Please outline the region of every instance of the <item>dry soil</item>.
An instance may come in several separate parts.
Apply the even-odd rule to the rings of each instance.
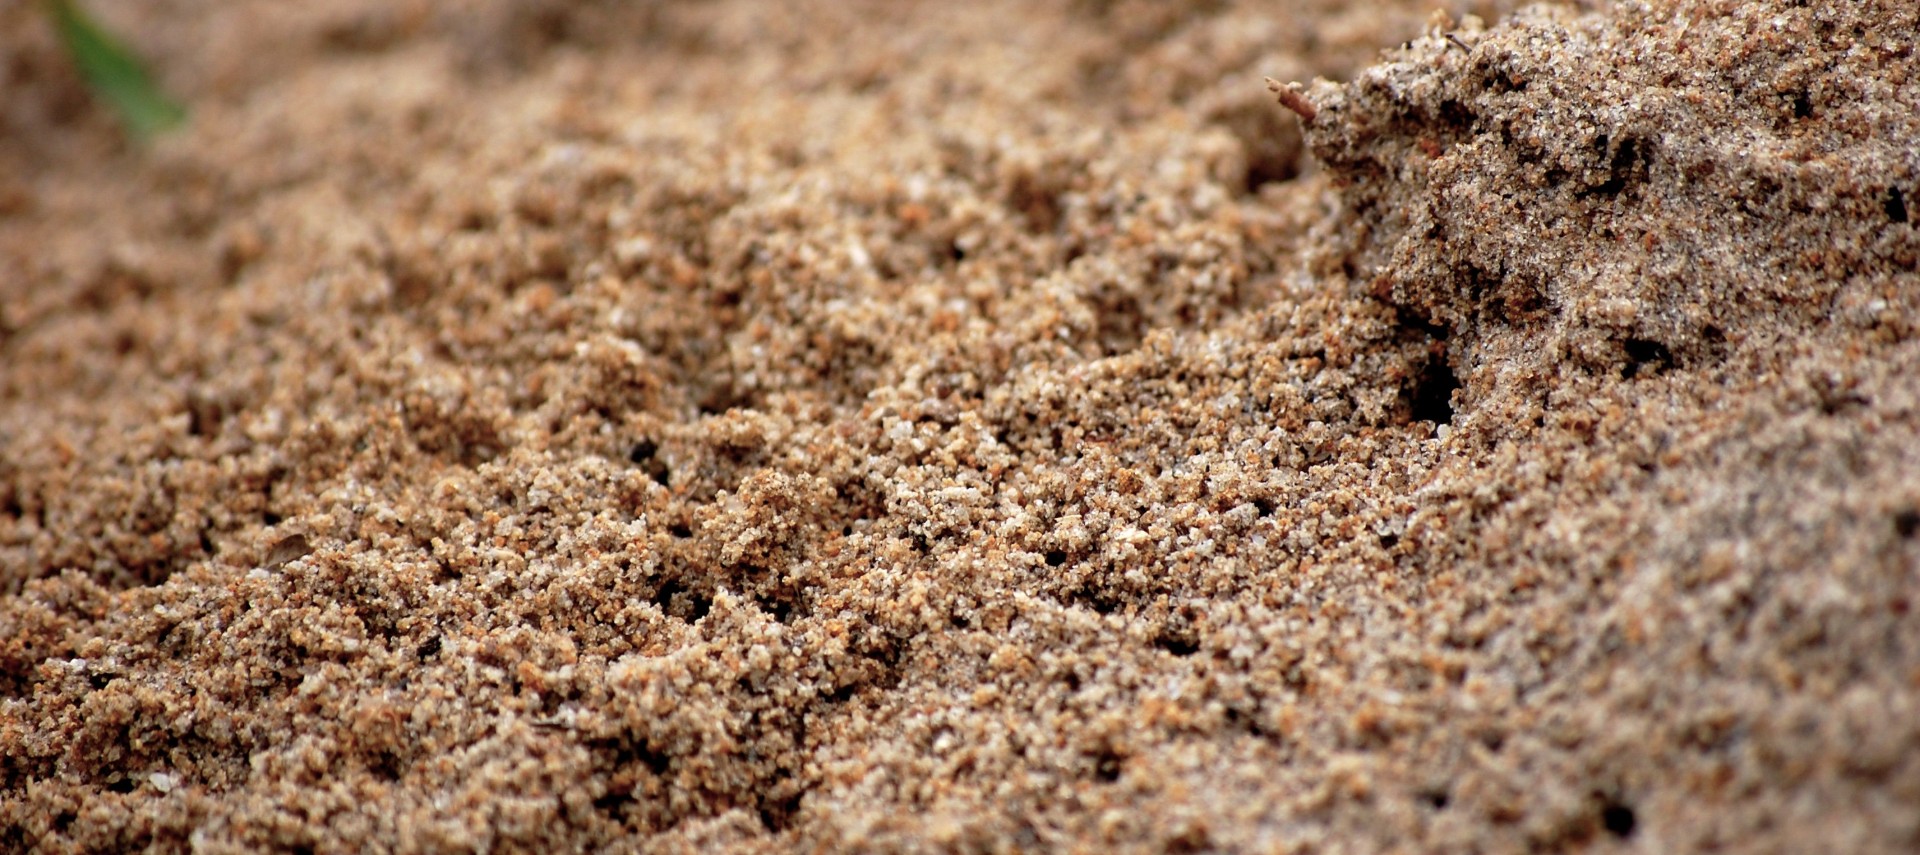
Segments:
[[[188,126],[147,146],[129,142],[78,80],[31,3],[0,8],[0,851],[210,851],[1920,851],[1920,6],[1910,1],[1668,0],[1517,9],[1512,2],[868,3],[162,0],[93,6],[193,109]],[[1307,121],[1275,103],[1266,76],[1284,82]]]

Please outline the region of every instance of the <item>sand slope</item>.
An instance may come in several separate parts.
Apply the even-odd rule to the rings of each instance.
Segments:
[[[1920,246],[1920,11],[1910,3],[1665,2],[1576,9],[1333,3],[769,4],[345,3],[175,2],[100,12],[142,46],[196,110],[191,126],[148,150],[130,146],[90,103],[29,8],[0,10],[0,850],[612,851],[1914,850],[1920,838]],[[1304,126],[1275,104],[1261,77],[1306,83]]]

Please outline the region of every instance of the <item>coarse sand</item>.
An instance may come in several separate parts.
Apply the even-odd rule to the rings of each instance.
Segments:
[[[136,146],[88,96],[32,2],[0,7],[0,851],[1707,851],[1920,852],[1920,3],[1667,0],[1521,8],[1515,2],[690,2],[158,0],[93,6],[193,109],[180,132]]]

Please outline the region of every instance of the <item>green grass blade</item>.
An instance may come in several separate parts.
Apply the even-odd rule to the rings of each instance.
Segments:
[[[98,26],[71,0],[47,0],[47,5],[60,38],[69,54],[95,93],[106,100],[137,135],[145,139],[180,122],[185,118],[185,109],[168,98],[154,84],[133,54]]]

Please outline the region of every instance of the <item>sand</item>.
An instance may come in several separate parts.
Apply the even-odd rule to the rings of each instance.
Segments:
[[[229,2],[94,4],[194,110],[185,129],[142,147],[90,101],[30,3],[0,9],[0,851],[1915,851],[1920,827],[1920,7],[1905,1],[1683,0],[1520,9],[1513,3],[811,3]]]

